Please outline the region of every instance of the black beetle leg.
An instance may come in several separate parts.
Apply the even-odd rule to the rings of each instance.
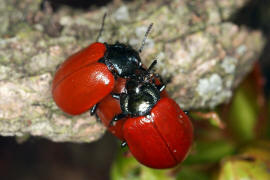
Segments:
[[[100,117],[96,115],[96,122],[101,124],[102,122],[100,118],[98,118]]]
[[[157,63],[157,60],[154,60],[151,64],[147,70],[149,72],[152,70]]]
[[[184,112],[187,116],[189,113],[189,111],[184,111]]]
[[[161,84],[165,84],[162,78],[159,74],[154,74],[155,77],[159,79]]]
[[[124,140],[121,144],[121,148],[123,148],[127,146],[127,142],[125,141]]]
[[[120,94],[115,93],[111,93],[112,97],[118,100],[120,99]]]
[[[166,87],[166,86],[163,80],[160,76],[159,74],[154,74],[155,77],[158,78],[161,84],[161,85],[158,86],[158,89],[161,93]]]
[[[153,78],[152,81],[153,84],[156,85],[156,79]]]
[[[119,120],[125,117],[127,117],[123,114],[119,114],[115,116],[111,121],[109,125],[110,126],[114,126],[114,123]]]
[[[90,112],[90,116],[93,116],[96,112],[96,111],[98,104],[95,104],[95,105],[91,107]]]
[[[158,87],[159,91],[162,92],[166,87],[166,85],[164,83],[163,85]]]

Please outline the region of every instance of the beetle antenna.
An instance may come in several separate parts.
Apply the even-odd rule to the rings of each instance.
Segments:
[[[147,31],[146,32],[143,40],[141,46],[138,51],[140,52],[138,53],[141,53],[143,49],[148,35],[152,28],[153,24],[152,22],[148,27]]]
[[[104,29],[105,20],[107,15],[107,12],[105,12],[103,16],[101,27],[99,31],[99,33],[96,39],[96,42],[98,42],[98,41],[101,36]]]

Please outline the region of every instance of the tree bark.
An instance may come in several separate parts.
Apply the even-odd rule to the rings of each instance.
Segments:
[[[7,1],[1,0],[0,7],[0,113],[0,136],[20,136],[28,135],[39,136],[60,142],[90,142],[96,140],[103,135],[105,128],[95,121],[95,117],[90,117],[88,113],[78,116],[72,117],[61,112],[52,100],[50,87],[53,76],[57,66],[73,53],[95,41],[100,29],[103,13],[108,12],[103,33],[99,41],[111,43],[118,41],[129,44],[135,48],[139,49],[146,30],[149,24],[153,21],[154,25],[141,55],[143,63],[149,66],[154,59],[159,60],[155,70],[162,75],[168,82],[167,89],[171,95],[184,110],[206,108],[211,108],[221,103],[228,102],[233,94],[233,90],[250,70],[257,59],[264,45],[264,41],[260,31],[251,31],[245,27],[239,26],[230,22],[231,16],[248,1],[246,0],[219,0],[192,1],[186,0],[158,1],[149,1],[143,0],[122,4],[109,4],[105,7],[97,8],[88,11],[84,11],[67,7],[62,7],[55,12],[46,1],[41,11],[41,0],[11,0]]]

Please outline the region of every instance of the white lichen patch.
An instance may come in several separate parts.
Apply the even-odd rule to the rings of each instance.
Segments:
[[[204,36],[200,33],[196,33],[188,37],[183,41],[180,42],[175,48],[174,54],[173,58],[168,60],[169,65],[175,69],[179,70],[179,67],[186,69],[188,69],[192,66],[196,66],[197,65],[193,65],[196,59],[196,64],[200,64],[201,61],[202,63],[204,59],[209,59],[213,58],[209,52],[213,52],[213,47],[209,45],[210,41]],[[204,53],[207,52],[209,53]]]
[[[47,68],[49,64],[47,63],[49,63],[48,58],[48,54],[46,53],[42,53],[38,54],[32,57],[30,61],[31,61],[28,65],[32,72],[38,72],[43,69]]]
[[[73,132],[77,134],[76,138],[74,138],[72,139],[76,142],[90,142],[95,140],[99,138],[100,138],[100,135],[101,137],[103,133],[106,129],[103,125],[99,124],[95,124],[91,126],[89,126],[84,128],[82,132],[82,130],[78,132],[74,132],[73,130]],[[99,132],[101,133],[96,133]]]
[[[223,68],[225,72],[229,74],[233,74],[235,71],[237,63],[238,60],[235,58],[230,56],[226,56],[222,61],[221,66]]]
[[[213,69],[215,66],[218,60],[219,59],[214,58],[213,59],[209,59],[209,60],[202,63],[200,63],[200,65],[196,67],[198,68],[194,69],[193,73],[194,75],[199,76],[208,72],[210,70],[208,69]]]
[[[8,82],[9,83],[1,83],[0,81],[0,118],[15,118],[19,116],[22,112],[23,107],[25,106],[24,102],[26,101],[28,96],[25,92],[20,85],[16,85],[12,83]],[[19,101],[20,103],[17,102]]]
[[[217,74],[214,74],[212,75],[208,78],[201,79],[199,80],[199,84],[197,88],[198,89],[196,89],[200,96],[203,96],[209,94],[213,94],[217,92],[221,91],[222,87],[222,81],[221,77]]]
[[[55,125],[60,127],[67,126],[71,126],[72,122],[72,120],[65,117],[66,116],[60,115],[53,114],[52,117],[52,122],[53,120]]]
[[[59,21],[59,23],[63,26],[69,26],[73,24],[74,22],[73,23],[73,18],[69,16],[62,16]]]
[[[220,22],[221,16],[220,18],[220,13],[218,9],[214,10],[215,9],[209,9],[208,13],[209,17],[208,18],[208,22],[214,24],[212,23],[216,23]],[[210,0],[209,2],[211,2]]]
[[[127,6],[122,6],[118,8],[113,15],[114,18],[119,21],[128,21],[130,18],[129,11]]]
[[[244,45],[239,46],[236,50],[236,51],[238,55],[245,55],[243,54],[247,51],[247,47]]]
[[[90,123],[95,121],[95,117],[93,116],[86,116],[86,114],[85,114],[81,116],[77,119],[76,118],[76,123],[73,124],[73,130],[74,132],[78,132],[81,130],[79,129],[83,129],[84,126],[89,126]]]
[[[2,135],[7,136],[10,134],[8,133],[15,132],[19,132],[21,128],[21,123],[17,121],[19,119],[12,120],[8,120],[0,119],[1,120],[1,124],[0,129],[1,135],[4,134]],[[10,127],[10,125],[11,124],[14,126]]]
[[[210,53],[206,54],[205,52],[212,52],[214,47],[210,46],[210,42],[211,43],[207,37],[200,33],[195,33],[197,34],[192,35],[185,40],[185,45],[189,54],[192,59],[196,58],[203,54],[204,54],[205,57],[210,56]]]
[[[223,83],[221,77],[217,74],[213,74],[208,78],[206,78],[200,79],[198,85],[196,89],[197,93],[201,96],[202,100],[201,103],[202,105],[206,103],[206,101],[212,100],[214,96],[219,96],[219,94],[221,91],[223,87]]]
[[[175,52],[175,56],[177,59],[176,61],[173,57],[173,59],[169,59],[168,62],[173,65],[170,67],[179,67],[183,66],[188,67],[192,62],[192,58],[190,56],[188,50],[187,52],[184,48],[180,48],[176,51]]]
[[[32,135],[39,136],[46,134],[51,134],[53,131],[53,127],[52,129],[51,124],[45,121],[41,121],[39,122],[33,123],[29,126],[24,129],[27,132],[31,132]]]
[[[51,56],[61,56],[62,50],[60,47],[61,46],[54,46],[50,47],[49,51]]]
[[[209,106],[212,108],[216,106],[216,105],[221,103],[224,102],[228,101],[231,97],[232,95],[232,91],[230,90],[222,90],[221,92],[212,97],[211,102],[210,100]]]

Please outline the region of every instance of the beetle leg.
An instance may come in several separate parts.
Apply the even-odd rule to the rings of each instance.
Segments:
[[[91,107],[90,112],[90,116],[93,116],[96,112],[96,111],[98,104],[95,104],[95,105]]]
[[[152,81],[153,84],[156,85],[156,79],[153,78]]]
[[[158,87],[158,90],[161,92],[165,89],[166,85],[162,84],[164,85]]]
[[[121,148],[123,148],[127,146],[127,142],[125,141],[124,140],[121,144]]]
[[[96,122],[101,124],[102,122],[100,118],[98,118],[100,117],[96,115]]]
[[[116,121],[117,121],[125,117],[127,117],[123,114],[119,114],[115,116],[111,121],[109,125],[110,126],[114,126]]]
[[[147,70],[149,72],[152,70],[157,63],[157,60],[154,60],[151,64]]]
[[[118,100],[120,99],[120,94],[114,93],[110,94],[112,95],[112,97]]]
[[[154,74],[155,77],[159,79],[161,84],[165,84],[162,78],[159,74],[155,73],[157,74]]]
[[[189,113],[189,111],[184,111],[184,112],[187,116]]]
[[[158,78],[161,84],[158,86],[158,89],[161,93],[166,87],[166,86],[163,80],[160,76],[159,74],[154,74],[155,77]],[[155,79],[154,78],[154,80],[155,80]],[[155,83],[155,82],[154,81],[154,83]]]
[[[117,121],[127,116],[123,114],[119,114],[115,116],[112,121]]]

